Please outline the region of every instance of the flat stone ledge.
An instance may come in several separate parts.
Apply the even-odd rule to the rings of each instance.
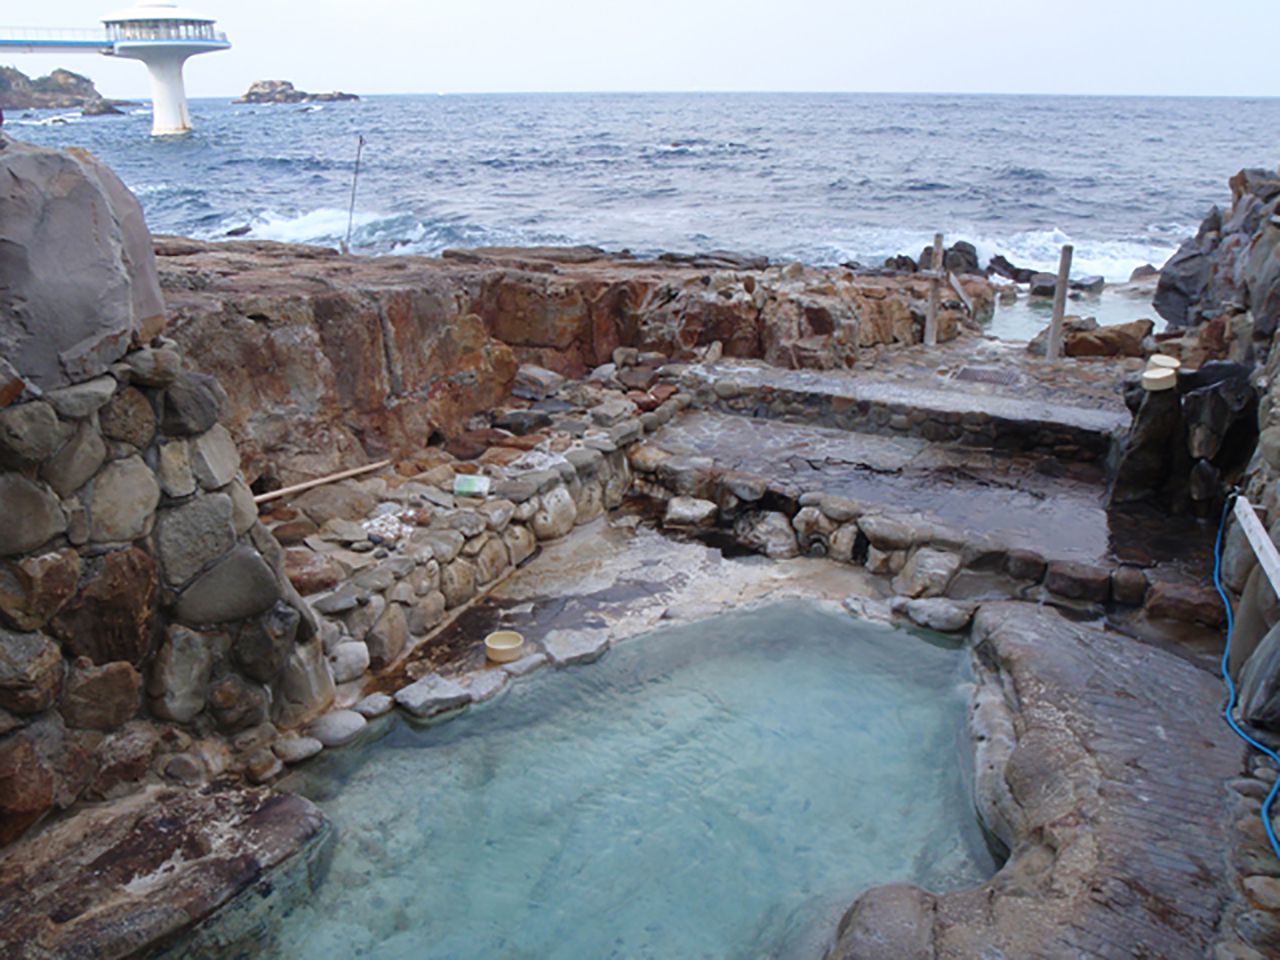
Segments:
[[[1025,603],[994,603],[980,608],[972,631],[978,682],[969,721],[977,755],[974,797],[988,827],[1012,849],[1009,860],[990,882],[974,889],[937,896],[913,887],[881,887],[868,892],[847,912],[828,960],[883,958],[1066,958],[1204,957],[1231,896],[1224,855],[1231,840],[1231,810],[1224,784],[1245,769],[1244,750],[1217,714],[1224,694],[1216,678],[1171,654],[1090,627],[1073,624],[1056,613]]]
[[[0,956],[17,960],[49,960],[66,957],[120,958],[147,955],[169,946],[239,894],[252,889],[267,896],[294,864],[302,868],[330,833],[320,809],[299,796],[215,784],[198,792],[155,787],[113,803],[92,807],[6,850],[0,858]]]

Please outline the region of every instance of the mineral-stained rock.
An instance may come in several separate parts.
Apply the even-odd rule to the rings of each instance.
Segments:
[[[81,569],[81,560],[77,551],[68,549],[0,564],[0,615],[12,626],[20,630],[37,630],[42,628],[74,594],[78,586]]]
[[[183,584],[234,546],[237,539],[232,524],[232,502],[229,496],[220,493],[206,495],[177,507],[160,511],[156,531],[156,542],[166,582],[175,586]]]
[[[164,393],[163,408],[160,424],[165,435],[180,437],[200,435],[212,428],[219,420],[227,399],[219,383],[213,376],[184,370]]]
[[[1064,354],[1069,357],[1145,357],[1143,342],[1152,332],[1154,325],[1151,320],[1141,319],[1126,323],[1099,327],[1094,330],[1071,333],[1064,338]]]
[[[209,696],[211,674],[215,656],[219,647],[225,645],[225,638],[196,632],[180,625],[171,625],[150,672],[147,687],[153,712],[160,717],[182,723],[188,723],[204,710]]]
[[[285,556],[285,565],[286,575],[295,588],[304,596],[316,594],[333,588],[344,576],[344,571],[338,563],[327,555],[317,553],[305,548],[287,549]]]
[[[415,717],[425,719],[465,706],[471,702],[471,694],[467,689],[458,683],[435,674],[431,674],[406,687],[400,689],[395,695],[395,701],[403,709]]]
[[[159,585],[156,564],[149,554],[137,547],[113,552],[85,562],[81,589],[51,621],[51,628],[71,656],[87,656],[97,665],[126,660],[138,667],[150,650],[151,628]]]
[[[0,556],[12,556],[36,549],[67,529],[67,519],[57,498],[44,486],[33,483],[21,475],[6,472],[0,475]]]
[[[215,624],[243,619],[267,611],[280,597],[280,589],[274,573],[255,549],[242,545],[229,552],[224,558],[198,577],[183,591],[176,608],[177,615],[182,621],[192,624]]]
[[[272,719],[279,727],[288,728],[300,724],[322,712],[333,702],[335,695],[334,682],[325,660],[322,644],[318,640],[296,645],[289,657],[276,688],[277,697],[274,702]]]
[[[97,752],[98,771],[86,794],[89,799],[98,800],[110,799],[128,792],[147,775],[160,744],[160,736],[154,724],[141,720],[128,723],[104,740]]]
[[[220,424],[215,424],[209,431],[190,441],[190,454],[193,471],[201,486],[208,490],[214,490],[225,486],[236,478],[240,465],[240,456],[235,444],[228,431]]]
[[[0,848],[9,844],[51,811],[55,803],[58,781],[55,766],[38,750],[36,738],[26,730],[0,740]]]
[[[1112,597],[1118,603],[1134,606],[1139,606],[1143,605],[1148,588],[1148,578],[1146,572],[1138,567],[1119,567],[1112,573],[1111,586]]]
[[[99,421],[103,435],[109,439],[128,443],[140,450],[148,447],[156,433],[157,419],[150,400],[136,387],[126,387],[114,396],[100,411]]]
[[[15,633],[0,629],[0,708],[21,715],[40,713],[54,704],[62,685],[63,677],[62,655],[58,645],[41,633]]]
[[[514,396],[529,400],[542,400],[558,392],[565,383],[564,377],[550,370],[527,363],[518,369],[512,391]]]
[[[91,540],[95,542],[125,542],[142,538],[150,530],[155,510],[160,498],[160,490],[154,474],[140,457],[135,456],[107,464],[93,481],[93,490],[89,505],[91,524]]]
[[[86,658],[80,658],[72,667],[67,677],[60,710],[69,727],[111,732],[135,716],[141,704],[142,694],[142,678],[132,664],[123,661],[97,667]]]
[[[251,895],[273,915],[296,906],[288,891],[307,888],[307,876],[327,835],[324,817],[315,806],[298,796],[220,783],[196,790],[156,786],[58,823],[33,842],[7,850],[0,862],[0,902],[21,902],[24,910],[8,921],[0,935],[0,952],[22,956],[28,944],[44,943],[48,956],[74,956],[84,944],[92,944],[96,956],[120,958],[177,943],[185,932],[244,892]],[[196,943],[190,951],[192,956],[212,956],[217,950],[212,945]]]
[[[70,497],[93,477],[103,465],[107,455],[106,447],[98,431],[86,422],[80,426],[70,440],[51,458],[43,464],[40,477],[61,497]]]

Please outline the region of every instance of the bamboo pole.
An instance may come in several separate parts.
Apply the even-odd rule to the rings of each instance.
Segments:
[[[1047,360],[1056,360],[1061,356],[1063,341],[1063,327],[1070,274],[1073,256],[1073,245],[1064,245],[1062,249],[1059,269],[1055,287],[1053,311],[1046,353]]]
[[[938,232],[935,236],[932,252],[932,278],[930,282],[930,288],[924,336],[924,342],[926,346],[936,346],[938,339],[938,314],[941,296],[941,280],[943,265],[944,240],[942,234]]]
[[[365,466],[351,469],[294,485],[262,495],[256,496],[254,500],[255,504],[261,504],[279,499],[315,488],[376,471],[391,465],[392,460],[384,460]]]

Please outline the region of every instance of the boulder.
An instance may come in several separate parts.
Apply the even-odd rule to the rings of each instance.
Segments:
[[[1161,270],[1152,306],[1171,326],[1180,327],[1193,325],[1199,320],[1198,306],[1208,290],[1212,267],[1212,263],[1199,239],[1191,239],[1183,243]]]
[[[0,206],[7,211],[0,227],[0,275],[6,279],[0,294],[0,313],[8,318],[0,335],[0,353],[29,381],[44,390],[54,390],[101,375],[128,350],[132,342],[146,342],[161,331],[164,313],[151,242],[140,206],[115,175],[86,152],[59,152],[10,140],[0,156]]]
[[[545,399],[557,393],[565,384],[565,378],[554,372],[532,364],[524,364],[519,367],[512,390],[513,395],[522,399],[537,401]]]
[[[957,633],[966,630],[971,622],[975,611],[975,604],[965,603],[938,597],[907,600],[899,606],[895,604],[895,611],[904,613],[912,622],[921,627],[945,633]]]
[[[51,405],[41,401],[33,401],[0,409],[0,463],[15,468],[45,460],[53,455],[71,435],[73,428],[59,419]]]
[[[266,685],[274,682],[283,668],[297,640],[302,619],[298,611],[284,601],[278,601],[270,610],[242,625],[232,647],[232,657],[237,667],[250,679]]]
[[[330,662],[335,683],[342,684],[359,679],[369,669],[370,663],[369,647],[364,643],[357,641],[347,641],[338,644],[330,655]]]
[[[566,535],[573,529],[577,516],[577,510],[572,494],[565,486],[557,486],[540,497],[540,507],[531,520],[532,529],[538,540],[542,541],[558,539]]]
[[[161,428],[166,435],[179,437],[200,435],[212,428],[220,418],[228,399],[215,377],[191,371],[183,371],[164,393],[163,412],[160,421]]]
[[[477,591],[477,580],[475,566],[467,560],[460,558],[442,566],[440,589],[446,600],[447,608],[452,609],[465,603],[474,597]]]
[[[326,748],[342,747],[354,740],[365,728],[368,722],[364,716],[352,710],[337,710],[322,716],[311,724],[308,729],[308,736],[317,740]]]
[[[688,497],[673,497],[668,501],[663,521],[664,526],[673,527],[705,527],[714,525],[718,509],[714,502]]]
[[[395,662],[406,648],[409,638],[409,624],[403,607],[397,603],[389,603],[383,614],[373,626],[365,639],[368,653],[368,664],[379,671]]]
[[[208,490],[214,490],[225,486],[234,480],[240,468],[240,456],[232,437],[222,424],[215,424],[213,428],[190,442],[190,455],[193,472],[202,487]]]
[[[59,781],[54,763],[39,748],[35,732],[29,729],[0,740],[0,847],[8,845],[54,809]]]

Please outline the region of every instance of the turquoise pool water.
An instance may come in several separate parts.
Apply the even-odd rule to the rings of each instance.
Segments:
[[[269,955],[284,958],[368,957],[386,960],[715,958],[818,957],[845,908],[870,885],[908,880],[938,891],[979,883],[995,870],[972,814],[959,746],[966,705],[967,657],[956,649],[806,604],[793,603],[661,631],[621,645],[594,665],[535,675],[492,704],[445,724],[423,729],[399,722],[377,743],[335,755],[310,771],[306,790],[332,818],[339,836],[330,874],[309,903],[288,916]]]

